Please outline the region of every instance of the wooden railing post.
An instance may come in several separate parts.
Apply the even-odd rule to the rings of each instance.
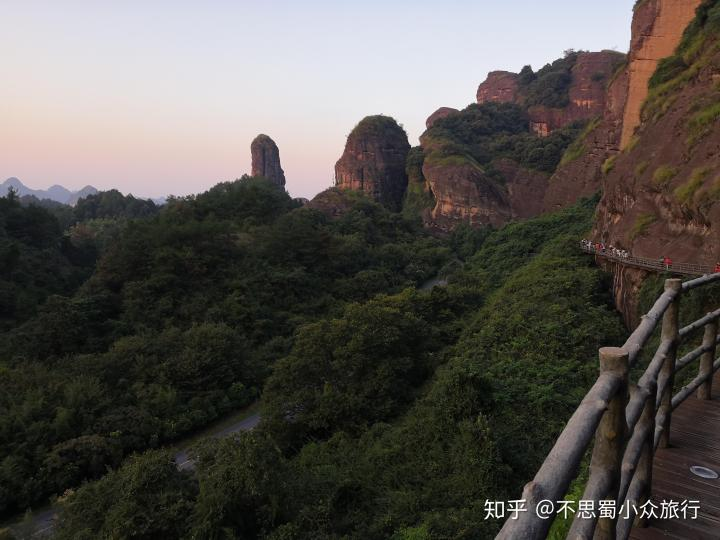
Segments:
[[[618,495],[625,440],[626,423],[625,410],[628,400],[628,388],[629,362],[628,353],[625,349],[613,347],[606,347],[599,350],[600,367],[601,373],[608,372],[614,372],[624,380],[619,390],[610,402],[606,411],[597,429],[590,467],[591,475],[596,474],[606,475],[607,488],[598,499],[605,500],[616,500]],[[616,518],[612,519],[603,517],[598,519],[594,536],[594,540],[615,540]]]
[[[707,381],[698,388],[697,398],[701,400],[710,400],[712,392],[712,373],[716,352],[716,346],[718,331],[718,322],[717,319],[705,325],[705,331],[702,346],[708,350],[701,357],[699,369],[699,377],[706,376],[708,377]]]
[[[640,489],[637,504],[639,506],[645,504],[650,497],[652,482],[652,473],[654,454],[654,442],[656,410],[656,392],[657,386],[654,381],[647,384],[648,396],[643,411],[635,430],[646,430],[647,433],[638,465],[633,481],[638,483]],[[636,520],[636,525],[640,527],[644,527],[648,524],[646,519],[640,519],[639,516]]]
[[[679,310],[680,294],[682,290],[682,279],[666,279],[665,284],[665,292],[675,291],[675,297],[665,313],[663,320],[661,337],[662,341],[670,341],[671,343],[660,373],[660,384],[665,386],[660,399],[659,416],[662,422],[659,443],[659,448],[666,448],[669,444],[669,440],[672,410],[672,403],[674,376],[679,338]]]

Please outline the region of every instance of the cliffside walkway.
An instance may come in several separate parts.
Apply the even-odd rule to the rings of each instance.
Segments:
[[[564,512],[573,522],[566,538],[604,540],[650,540],[671,538],[677,540],[720,540],[720,362],[716,355],[719,336],[720,308],[681,327],[680,304],[684,293],[720,282],[720,272],[684,282],[679,279],[666,279],[665,289],[622,347],[604,347],[599,350],[600,374],[568,422],[534,478],[526,485],[520,498],[523,510],[510,515],[496,538],[502,540],[539,540],[547,537],[554,519],[563,514],[561,505],[586,456],[590,457],[587,482],[580,500]],[[659,326],[659,343],[649,359],[642,355]],[[640,357],[647,366],[637,378]],[[690,381],[680,388],[675,380]],[[691,365],[696,367],[697,376],[690,374]]]
[[[670,266],[666,266],[660,258],[656,259],[643,258],[630,255],[625,257],[614,254],[608,250],[602,251],[590,246],[580,244],[580,249],[587,253],[610,260],[619,264],[640,268],[656,272],[670,272],[675,274],[693,277],[706,275],[714,273],[714,267],[691,263],[673,262]]]
[[[712,400],[700,400],[693,396],[682,403],[673,412],[669,447],[656,450],[653,461],[651,501],[660,508],[663,501],[679,501],[694,500],[700,502],[697,519],[679,517],[671,519],[650,518],[645,528],[637,527],[633,529],[630,536],[632,540],[680,539],[717,540],[720,536],[720,480],[704,478],[687,473],[692,466],[700,465],[720,473],[720,372],[717,372],[712,385]]]

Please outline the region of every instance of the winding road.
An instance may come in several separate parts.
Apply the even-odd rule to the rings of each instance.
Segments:
[[[251,430],[259,424],[261,417],[258,412],[249,415],[245,415],[240,418],[236,415],[228,420],[223,421],[201,431],[174,446],[177,450],[174,456],[178,469],[182,471],[194,469],[194,463],[189,454],[189,449],[196,441],[206,438],[220,438],[227,437],[239,432]],[[7,527],[20,539],[49,537],[52,533],[54,522],[57,516],[57,507],[49,505],[32,512],[20,521],[3,526]],[[422,291],[429,291],[436,287],[445,287],[448,283],[446,279],[438,277],[433,277],[422,284],[417,288]]]
[[[230,421],[221,421],[178,444],[174,445],[177,450],[174,456],[174,460],[179,470],[194,470],[194,463],[187,453],[194,442],[206,438],[220,438],[227,437],[239,432],[252,430],[259,424],[261,417],[259,413],[255,413],[237,418],[237,414],[230,417]],[[6,525],[18,539],[45,538],[51,536],[57,514],[57,507],[49,505],[28,514],[20,521]]]

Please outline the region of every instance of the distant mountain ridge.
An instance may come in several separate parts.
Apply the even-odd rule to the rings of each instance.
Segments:
[[[18,178],[12,177],[0,184],[0,196],[5,196],[11,188],[15,189],[19,197],[30,195],[34,196],[41,200],[47,199],[72,206],[76,204],[79,199],[90,195],[97,194],[98,190],[94,187],[88,185],[77,191],[72,191],[60,185],[54,185],[46,190],[35,190],[25,186]]]

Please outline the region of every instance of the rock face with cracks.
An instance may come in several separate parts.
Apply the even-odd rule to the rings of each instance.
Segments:
[[[365,117],[352,131],[348,137],[343,154],[335,166],[335,183],[338,189],[360,191],[392,210],[400,210],[407,185],[406,162],[410,146],[406,132],[394,119],[381,115]]]
[[[284,187],[286,182],[284,172],[281,166],[278,146],[269,136],[261,134],[256,137],[251,144],[251,151],[252,165],[251,172],[252,176],[261,176],[266,178],[276,185]]]

